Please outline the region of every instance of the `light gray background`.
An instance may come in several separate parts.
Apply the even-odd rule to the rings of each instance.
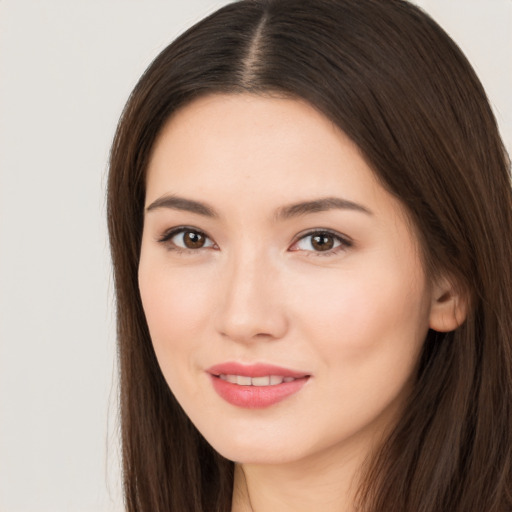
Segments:
[[[104,207],[106,161],[116,122],[127,96],[150,61],[181,31],[226,1],[88,0],[0,0],[0,512],[121,512],[118,458],[114,314]],[[479,73],[494,106],[508,149],[512,149],[512,0],[424,0],[418,2],[439,21],[465,51]]]

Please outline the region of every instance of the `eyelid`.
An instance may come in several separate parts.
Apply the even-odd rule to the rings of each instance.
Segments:
[[[168,246],[169,249],[178,251],[191,252],[197,252],[201,249],[206,249],[217,248],[217,244],[215,242],[205,231],[192,226],[177,226],[172,228],[165,230],[163,234],[156,239],[157,242]],[[199,234],[203,236],[213,244],[205,247],[201,247],[196,249],[181,247],[171,242],[172,238],[179,234],[186,232],[193,232]]]
[[[322,256],[330,256],[346,250],[353,246],[354,243],[352,239],[348,236],[328,228],[315,228],[300,233],[296,236],[289,249],[292,251],[302,251],[310,254],[307,255]],[[324,251],[319,251],[299,249],[293,249],[293,246],[297,245],[300,241],[309,236],[319,235],[320,234],[326,234],[331,236],[339,242],[339,245],[331,249]]]

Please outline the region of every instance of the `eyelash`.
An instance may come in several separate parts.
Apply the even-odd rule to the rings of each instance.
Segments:
[[[197,253],[198,250],[212,247],[212,246],[196,248],[196,249],[181,247],[172,242],[172,238],[180,234],[191,233],[203,236],[208,240],[212,241],[214,247],[216,247],[211,238],[207,236],[204,232],[195,228],[186,226],[182,226],[177,228],[173,228],[165,232],[158,240],[158,242],[164,244],[168,250],[174,251],[178,253]]]
[[[158,240],[158,242],[166,245],[167,249],[180,253],[197,253],[199,249],[203,249],[218,248],[211,238],[202,231],[195,228],[184,226],[183,226],[166,231]],[[348,249],[353,246],[353,242],[347,237],[328,229],[315,229],[298,235],[290,247],[293,247],[309,237],[320,236],[325,236],[332,237],[338,245],[325,251],[303,250],[308,256],[317,256],[326,257],[335,255]],[[204,236],[207,240],[211,241],[211,245],[204,247],[204,246],[193,249],[178,246],[171,240],[178,234],[193,233],[197,235]],[[294,251],[299,251],[302,249],[288,249]]]
[[[291,246],[292,247],[298,244],[309,237],[322,236],[332,237],[338,245],[325,251],[305,250],[304,251],[308,257],[327,257],[336,255],[348,249],[353,246],[353,242],[347,237],[329,229],[314,229],[298,235],[296,239]],[[294,251],[298,251],[301,249],[291,249]]]

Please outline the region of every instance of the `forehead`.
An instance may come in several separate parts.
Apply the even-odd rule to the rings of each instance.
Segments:
[[[379,186],[372,172],[355,144],[329,120],[306,102],[294,99],[273,98],[249,94],[211,95],[197,100],[176,112],[164,126],[155,144],[148,167],[147,192],[149,197],[164,191],[155,189],[179,187],[195,187],[196,193],[221,188],[226,192],[244,190],[251,193],[285,190],[290,193],[301,188],[311,188],[314,193],[328,195],[335,184],[356,193],[358,188],[370,192]]]

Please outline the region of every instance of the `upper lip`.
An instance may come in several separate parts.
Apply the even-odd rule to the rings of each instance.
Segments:
[[[223,375],[237,375],[251,377],[251,378],[268,376],[275,375],[273,376],[291,377],[296,379],[311,375],[309,373],[295,370],[274,365],[264,363],[244,364],[236,362],[226,362],[224,363],[217,364],[205,370],[209,373],[216,376]]]

